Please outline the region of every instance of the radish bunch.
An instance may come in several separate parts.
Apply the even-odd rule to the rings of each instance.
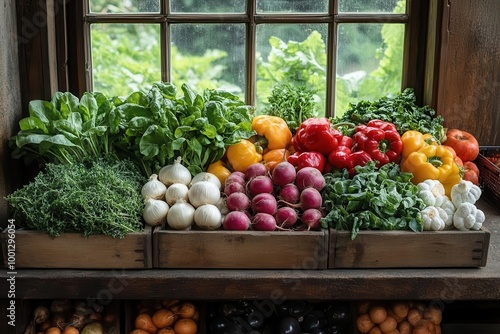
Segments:
[[[285,160],[277,165],[271,173],[267,170],[266,166],[260,163],[251,164],[245,173],[239,172],[232,172],[225,181],[223,192],[226,197],[226,206],[230,212],[224,217],[223,228],[229,230],[253,230],[266,231],[299,229],[314,230],[320,230],[320,219],[322,215],[322,202],[321,191],[325,185],[325,180],[322,174],[315,168],[302,168],[297,172],[294,166]]]

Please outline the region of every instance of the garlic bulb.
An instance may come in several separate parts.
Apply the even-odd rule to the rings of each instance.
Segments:
[[[165,199],[167,203],[171,206],[175,204],[178,201],[182,199],[183,200],[188,201],[188,188],[185,184],[179,183],[175,183],[173,184],[167,188],[165,195]]]
[[[145,200],[145,205],[143,215],[144,220],[148,225],[153,226],[157,226],[162,224],[166,221],[169,208],[168,204],[165,201],[149,198]]]
[[[220,190],[213,182],[207,181],[201,181],[192,185],[188,192],[189,202],[196,208],[202,205],[207,204],[211,204],[215,205],[220,198]]]
[[[144,199],[152,198],[155,199],[163,199],[167,188],[166,187],[162,182],[158,180],[158,175],[156,174],[152,174],[149,179],[143,186],[141,190],[141,195],[142,195]]]
[[[203,229],[210,230],[214,230],[219,228],[222,224],[222,216],[219,210],[215,205],[209,204],[199,206],[195,211],[194,216],[194,221],[197,226]]]
[[[192,179],[191,173],[186,167],[181,164],[181,157],[178,157],[173,164],[168,165],[161,168],[158,174],[160,181],[166,185],[167,187],[175,183],[181,183],[187,186],[189,185]]]
[[[214,183],[220,190],[222,186],[222,185],[218,177],[215,175],[211,173],[207,172],[201,172],[197,174],[196,174],[191,181],[190,187],[191,186],[196,183],[202,181],[209,181]]]
[[[167,216],[167,222],[169,226],[173,229],[178,230],[185,230],[190,229],[194,222],[194,218],[195,208],[191,205],[183,200],[180,200],[169,209]]]

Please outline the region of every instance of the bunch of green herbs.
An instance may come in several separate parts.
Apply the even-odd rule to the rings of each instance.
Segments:
[[[377,169],[374,162],[370,162],[365,166],[355,166],[356,175],[350,178],[346,169],[332,173],[325,174],[326,185],[322,192],[324,206],[327,213],[321,220],[322,228],[334,228],[338,230],[350,230],[352,240],[356,237],[358,232],[363,229],[378,230],[411,230],[419,233],[423,228],[420,212],[425,206],[421,198],[417,196],[418,188],[409,181],[414,176],[410,173],[401,172],[399,166],[394,163],[387,164]]]
[[[443,118],[437,114],[435,110],[428,106],[419,107],[416,103],[416,98],[414,92],[410,87],[401,92],[391,97],[385,96],[375,101],[361,101],[356,104],[350,104],[348,110],[341,116],[331,119],[332,123],[337,123],[348,122],[356,124],[365,124],[374,119],[378,119],[393,123],[397,128],[400,135],[409,130],[415,130],[424,133],[430,133],[439,141],[445,140],[446,136],[446,132],[443,126]]]
[[[297,129],[304,120],[317,116],[317,112],[315,98],[316,94],[314,90],[309,89],[304,86],[295,86],[288,84],[278,84],[274,86],[270,96],[267,98],[270,105],[265,111],[266,115],[277,116],[284,119],[292,133],[295,133]]]
[[[19,227],[35,230],[45,231],[53,238],[64,232],[78,232],[86,237],[92,234],[102,234],[120,238],[131,232],[143,230],[142,213],[144,205],[140,191],[143,184],[147,181],[131,161],[100,157],[70,164],[47,163],[44,169],[36,176],[34,180],[11,194],[5,198]]]

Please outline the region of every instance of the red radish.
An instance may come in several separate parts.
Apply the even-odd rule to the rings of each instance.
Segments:
[[[245,191],[244,185],[241,184],[237,182],[233,182],[231,183],[226,183],[225,187],[224,188],[224,194],[226,194],[228,196],[234,193],[244,193]]]
[[[308,230],[319,230],[321,226],[320,225],[320,220],[323,216],[320,210],[311,208],[306,210],[302,213],[300,218],[302,222],[306,225]]]
[[[297,172],[295,183],[300,190],[311,187],[316,189],[320,191],[325,187],[326,183],[325,179],[321,172],[317,169],[313,167],[304,167]]]
[[[229,185],[236,182],[237,183],[243,185],[245,184],[245,175],[241,172],[233,172],[226,178],[225,182],[225,186]]]
[[[265,213],[258,213],[254,215],[252,222],[252,227],[254,230],[261,231],[273,231],[277,228],[276,223],[276,221],[273,215]]]
[[[253,210],[254,214],[259,213],[267,213],[272,215],[276,213],[277,207],[277,203],[276,198],[272,195],[268,193],[261,193],[253,197],[251,204],[252,212]]]
[[[292,183],[283,186],[280,191],[279,194],[280,199],[288,203],[290,203],[295,204],[299,202],[300,191],[296,185]]]
[[[313,188],[307,188],[302,190],[300,194],[300,199],[299,203],[295,204],[289,203],[280,199],[279,204],[284,204],[290,207],[300,209],[304,211],[305,210],[313,208],[314,209],[320,209],[322,205],[322,198],[321,194],[317,189]]]
[[[290,207],[285,206],[285,207],[278,208],[275,217],[277,225],[281,227],[290,227],[294,226],[298,219],[298,215],[296,210]]]
[[[269,176],[257,176],[247,182],[248,192],[250,196],[255,196],[262,193],[267,193],[269,194],[273,192],[273,185],[274,187],[272,180]]]
[[[297,174],[295,167],[290,163],[287,161],[283,161],[279,163],[278,163],[273,170],[272,175],[273,182],[277,185],[282,186],[294,182]]]
[[[264,164],[260,163],[255,163],[250,165],[247,169],[245,173],[245,179],[248,181],[252,179],[257,176],[267,176],[268,174],[268,170],[266,166]]]
[[[245,210],[249,208],[251,203],[250,200],[246,194],[242,192],[237,192],[230,194],[226,199],[226,204],[227,208],[231,211],[241,211]]]
[[[223,223],[223,228],[226,230],[237,230],[241,231],[248,230],[250,226],[251,222],[250,219],[245,212],[239,211],[230,211],[225,217]]]

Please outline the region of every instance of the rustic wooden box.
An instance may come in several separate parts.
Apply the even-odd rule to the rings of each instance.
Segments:
[[[152,268],[152,228],[148,225],[143,231],[130,233],[121,239],[103,235],[92,235],[87,238],[78,233],[65,233],[58,237],[51,238],[46,232],[20,229],[15,231],[15,268],[55,268],[78,269],[115,269]],[[8,263],[8,234],[5,229],[0,235],[4,262],[5,267]]]
[[[339,268],[419,268],[484,267],[486,264],[490,237],[490,233],[485,227],[478,231],[460,231],[456,230],[442,231],[426,231],[418,233],[407,231],[384,231],[368,230],[360,231],[355,239],[351,241],[351,232],[330,229],[330,251],[328,265],[328,269]]]
[[[153,266],[160,268],[201,268],[250,269],[326,269],[328,253],[328,230],[314,231],[275,231],[271,232],[255,231],[227,231],[223,230],[209,231],[177,231],[166,229],[162,227],[156,227],[153,231]]]

